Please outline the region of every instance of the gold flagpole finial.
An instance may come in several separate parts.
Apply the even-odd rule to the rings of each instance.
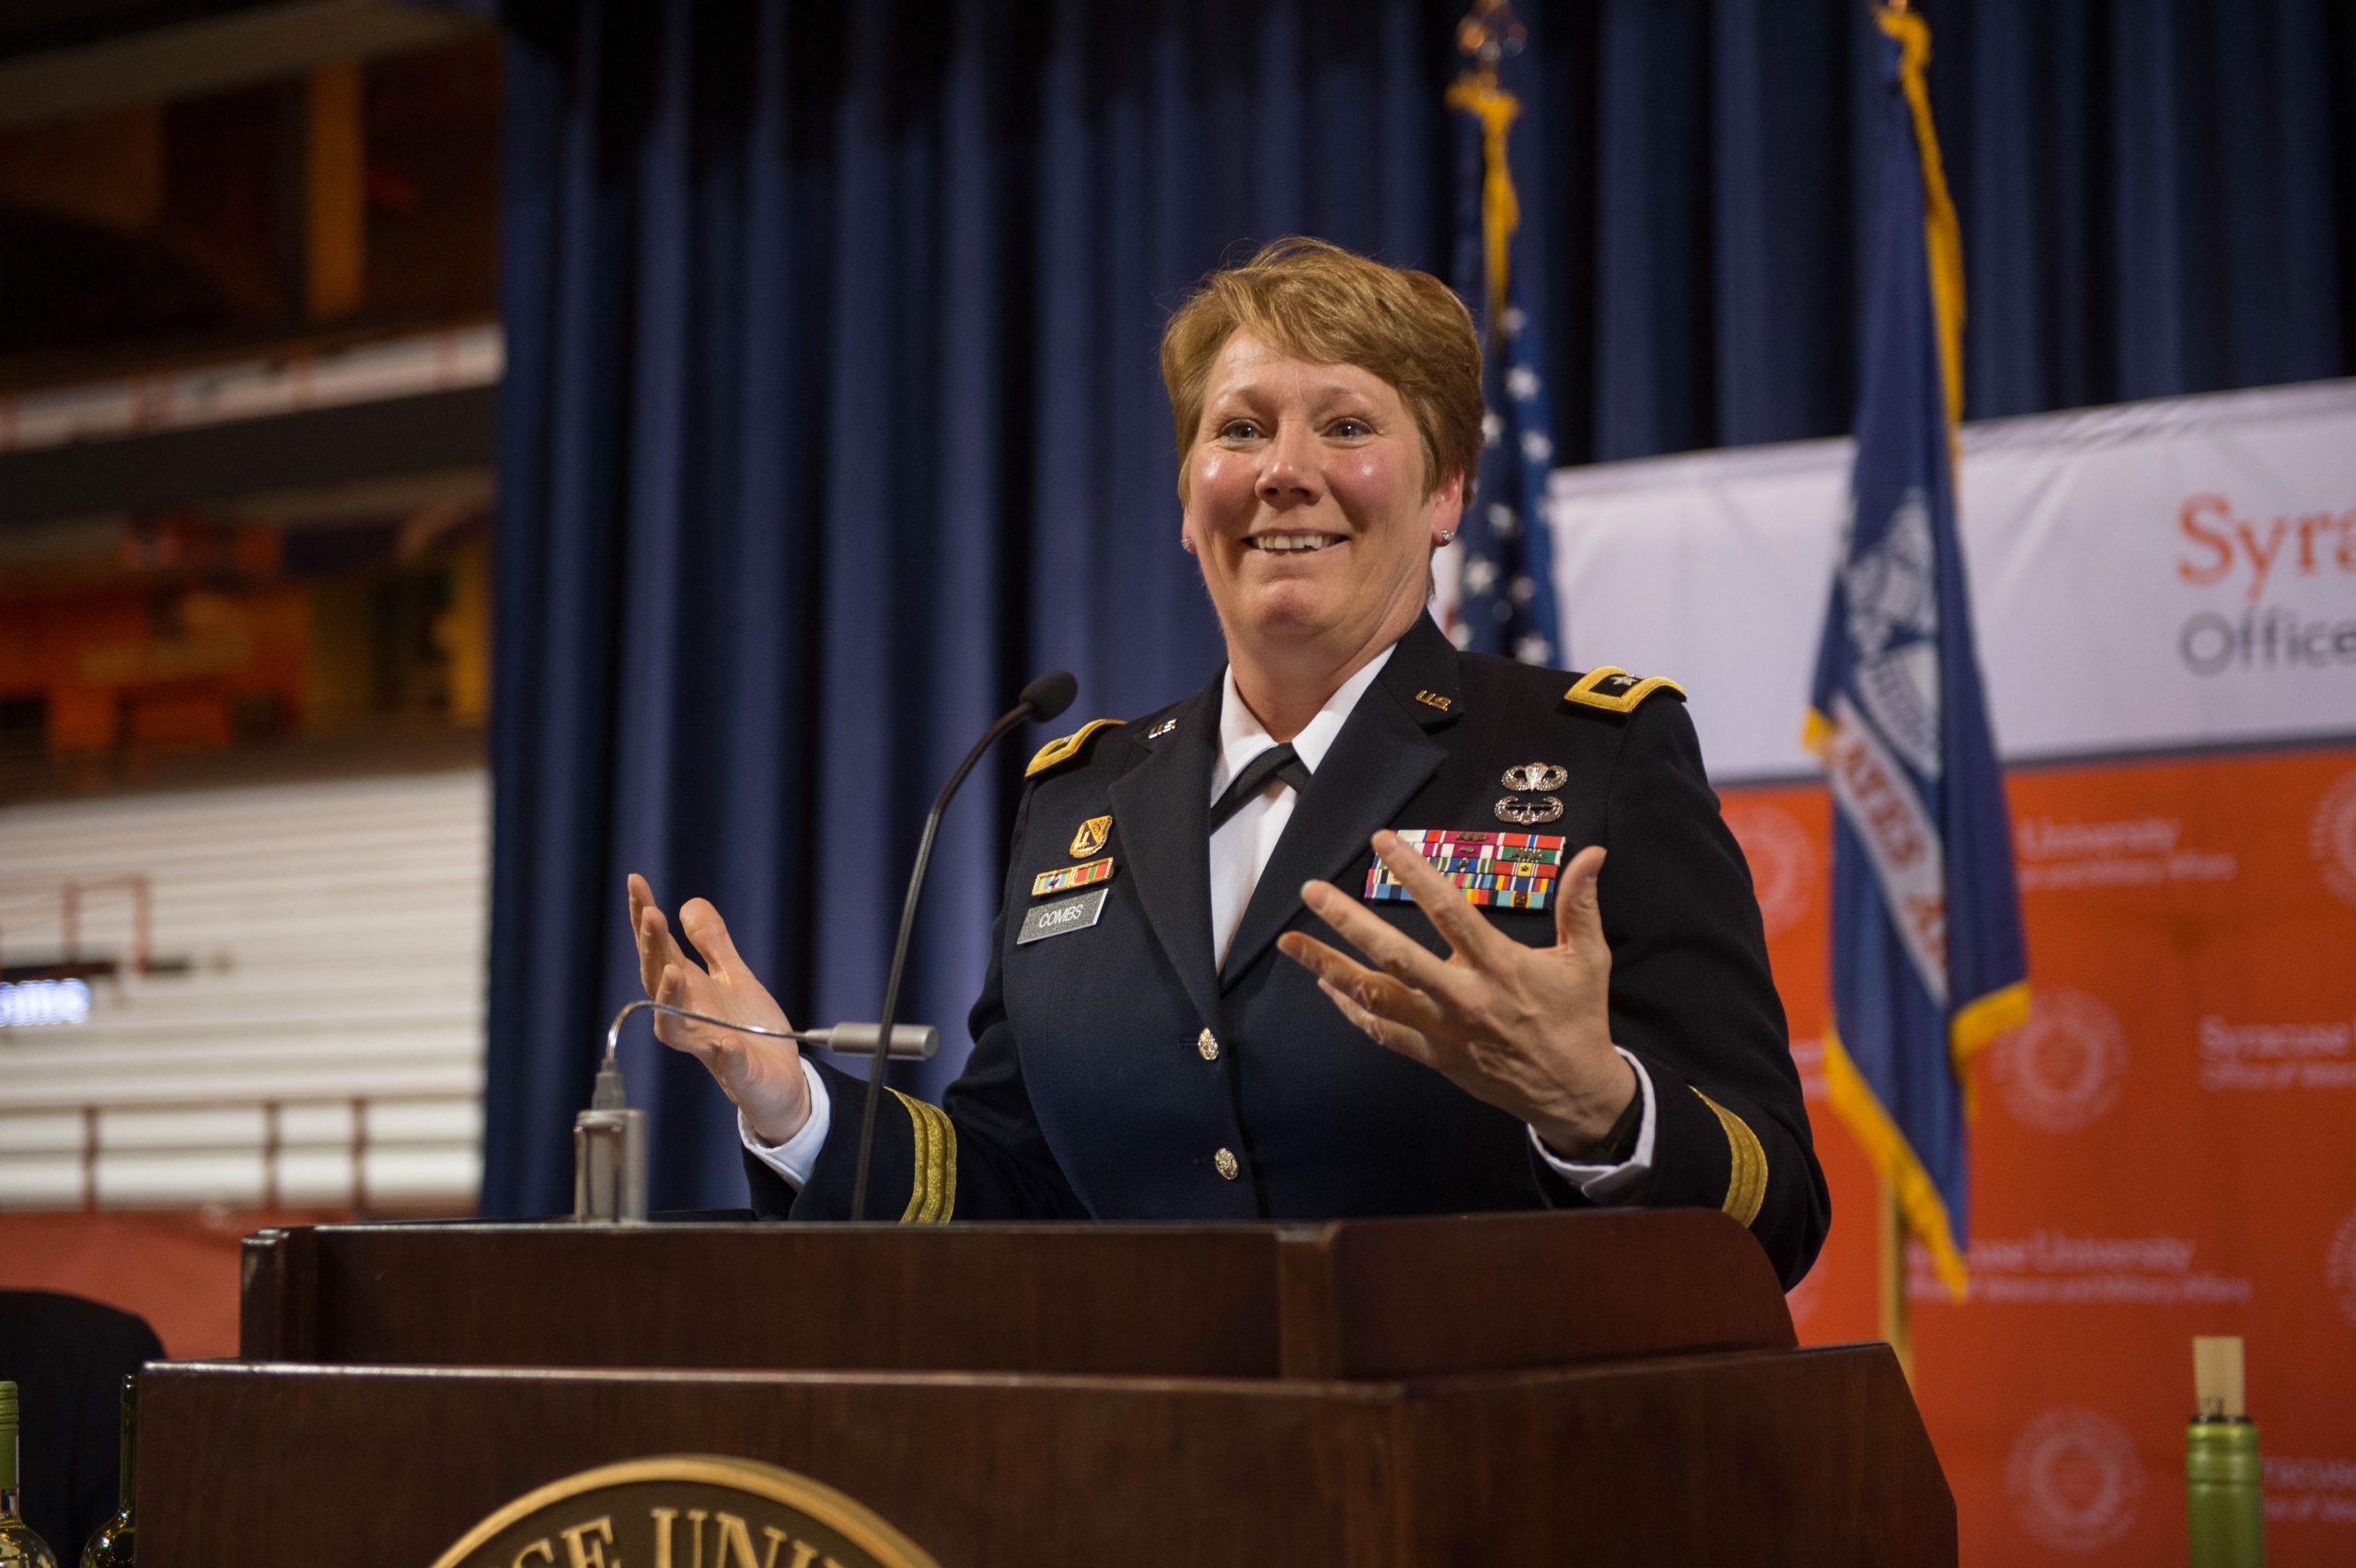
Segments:
[[[1528,32],[1507,0],[1475,0],[1472,7],[1461,20],[1457,29],[1457,46],[1484,75],[1493,75],[1499,60],[1519,53],[1526,45]]]
[[[1500,333],[1507,290],[1510,237],[1519,224],[1519,203],[1507,166],[1507,143],[1510,125],[1520,110],[1519,100],[1498,85],[1498,62],[1523,52],[1528,34],[1507,0],[1476,0],[1457,29],[1457,45],[1469,65],[1447,95],[1449,107],[1475,115],[1483,125],[1484,174],[1482,204],[1488,334],[1494,339]]]

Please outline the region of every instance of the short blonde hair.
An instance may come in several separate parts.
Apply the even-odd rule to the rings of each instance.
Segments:
[[[1196,441],[1211,364],[1237,330],[1317,362],[1357,365],[1395,387],[1419,429],[1428,495],[1459,475],[1470,487],[1483,442],[1482,350],[1470,312],[1451,289],[1429,273],[1388,266],[1324,241],[1294,236],[1266,244],[1245,264],[1210,272],[1171,317],[1161,343],[1161,366],[1173,417],[1179,457],[1179,494],[1187,494],[1187,458]]]

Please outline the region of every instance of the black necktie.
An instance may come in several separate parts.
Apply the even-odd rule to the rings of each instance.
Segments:
[[[1279,744],[1259,754],[1245,766],[1213,805],[1209,816],[1210,832],[1215,833],[1248,801],[1258,797],[1271,778],[1279,778],[1298,792],[1305,791],[1311,778],[1310,770],[1300,762],[1291,744]]]

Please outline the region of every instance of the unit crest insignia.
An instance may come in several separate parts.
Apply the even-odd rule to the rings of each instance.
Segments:
[[[1069,853],[1075,859],[1095,855],[1107,842],[1114,818],[1109,814],[1089,818],[1078,829],[1069,844]]]

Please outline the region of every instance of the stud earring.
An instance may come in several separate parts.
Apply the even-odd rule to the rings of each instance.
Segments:
[[[1451,543],[1455,536],[1453,529],[1442,529],[1438,536],[1438,542],[1440,546],[1444,547]]]

